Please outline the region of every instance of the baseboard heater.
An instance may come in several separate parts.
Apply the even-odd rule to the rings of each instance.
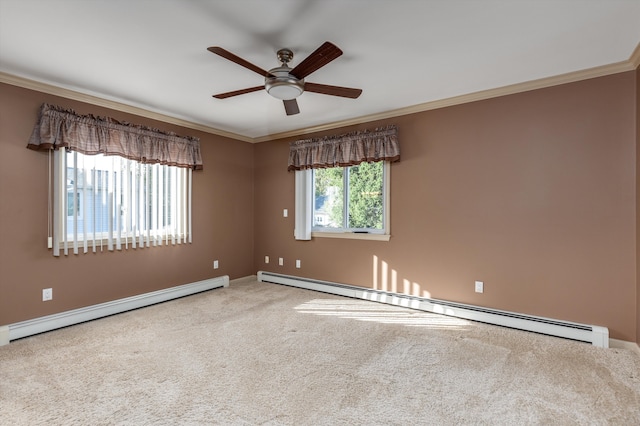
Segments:
[[[258,271],[258,281],[286,285],[311,290],[394,305],[481,322],[553,336],[591,343],[595,346],[609,348],[609,335],[608,328],[599,326],[581,324],[487,308],[427,298],[423,298],[330,282],[268,272]]]
[[[12,324],[0,328],[0,346],[7,344],[13,340],[100,318],[163,302],[217,288],[229,286],[229,277],[225,276],[213,278],[130,297],[82,308]]]

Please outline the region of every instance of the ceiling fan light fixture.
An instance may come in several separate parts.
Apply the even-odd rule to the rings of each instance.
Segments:
[[[210,52],[235,63],[264,77],[264,85],[212,95],[217,99],[224,99],[265,89],[270,96],[283,101],[287,116],[294,115],[300,112],[296,99],[305,91],[321,94],[355,99],[359,97],[363,90],[352,88],[305,82],[305,78],[343,54],[342,50],[332,43],[327,41],[309,55],[292,69],[287,65],[293,58],[293,52],[289,49],[284,48],[277,51],[277,56],[282,65],[267,71],[253,64],[218,46],[212,46],[206,49]]]
[[[296,98],[301,95],[303,91],[298,85],[287,83],[277,83],[267,88],[267,92],[272,96],[278,99],[285,100],[291,100]]]
[[[302,94],[304,90],[304,81],[290,75],[289,72],[290,68],[286,67],[278,67],[269,71],[270,75],[265,78],[265,90],[272,96],[281,100],[291,100],[296,98]]]

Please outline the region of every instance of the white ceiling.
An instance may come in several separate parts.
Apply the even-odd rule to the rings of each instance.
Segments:
[[[203,0],[0,0],[0,72],[130,105],[247,138],[256,138],[356,119],[463,95],[630,60],[640,40],[640,0]],[[210,46],[220,46],[266,70],[279,65],[274,52],[285,46],[294,51],[293,67],[325,41],[332,41],[344,51],[344,55],[307,77],[306,81],[364,89],[361,97],[355,100],[306,92],[298,98],[301,114],[286,117],[282,102],[261,91],[223,100],[215,99],[210,95],[264,84],[261,76],[205,50]]]

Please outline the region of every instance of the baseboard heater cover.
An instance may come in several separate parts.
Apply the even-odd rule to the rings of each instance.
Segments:
[[[143,294],[91,306],[63,312],[8,325],[0,328],[5,330],[4,334],[0,329],[0,346],[7,344],[13,340],[100,318],[163,302],[213,289],[229,286],[229,277],[225,276],[213,278]]]
[[[597,347],[609,348],[609,335],[608,328],[600,326],[588,325],[528,315],[458,303],[369,289],[336,283],[262,271],[258,271],[258,281],[285,285],[354,298],[389,304],[491,324],[590,343]]]

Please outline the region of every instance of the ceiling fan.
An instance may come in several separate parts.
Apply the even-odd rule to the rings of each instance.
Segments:
[[[277,53],[277,58],[281,62],[281,66],[273,68],[267,71],[247,61],[224,49],[216,46],[207,48],[209,51],[259,74],[265,77],[264,85],[213,95],[216,99],[223,99],[265,89],[271,96],[283,100],[287,116],[300,113],[296,98],[305,91],[328,95],[355,99],[360,96],[363,90],[351,88],[313,83],[303,81],[306,77],[343,54],[342,50],[333,44],[327,41],[292,69],[287,65],[293,58],[293,52],[289,49],[280,49]]]

